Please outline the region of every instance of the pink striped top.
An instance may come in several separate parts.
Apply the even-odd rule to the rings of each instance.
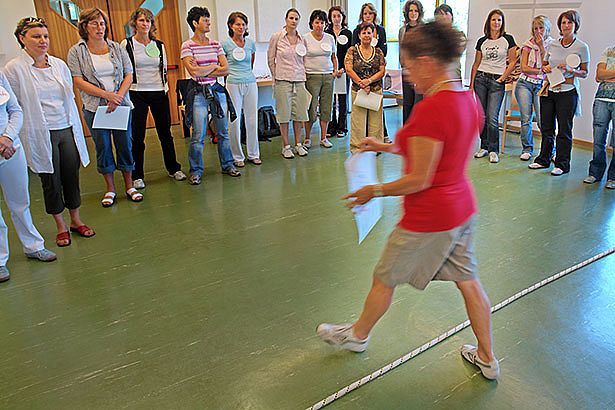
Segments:
[[[218,63],[218,56],[224,55],[223,48],[219,42],[210,39],[208,45],[201,45],[195,42],[191,38],[182,44],[180,58],[193,57],[199,66],[204,66]],[[192,78],[200,84],[205,84],[212,85],[217,81],[215,77],[194,77]]]

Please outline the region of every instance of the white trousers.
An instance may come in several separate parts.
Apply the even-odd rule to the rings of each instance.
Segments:
[[[24,252],[30,253],[44,249],[44,239],[34,226],[29,208],[30,204],[30,199],[28,189],[28,180],[27,165],[23,148],[19,148],[9,160],[0,159],[0,185],[3,193],[3,197],[9,209],[15,229],[22,244]],[[8,228],[0,212],[0,266],[5,266],[8,260],[9,256]]]
[[[242,109],[244,114],[246,129],[247,158],[251,160],[260,158],[258,138],[258,120],[257,116],[258,104],[258,88],[256,83],[250,83],[246,84],[227,84],[226,87],[229,94],[237,115],[237,119],[233,122],[229,122],[229,137],[232,154],[235,161],[245,161],[245,159],[240,140],[241,136],[240,124]]]

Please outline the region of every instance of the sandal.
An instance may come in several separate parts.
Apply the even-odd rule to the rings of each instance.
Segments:
[[[87,238],[89,238],[95,235],[95,231],[91,228],[85,224],[77,227],[70,227],[70,231],[78,234],[82,237]]]
[[[130,189],[126,191],[126,194],[127,198],[133,202],[141,202],[143,199],[143,195],[134,188],[130,188]]]
[[[59,247],[65,247],[71,245],[71,240],[70,233],[67,231],[63,231],[65,232],[61,232],[56,235],[56,245]]]
[[[105,207],[111,207],[115,202],[116,197],[116,193],[111,191],[105,193],[102,200],[101,201],[102,206]]]

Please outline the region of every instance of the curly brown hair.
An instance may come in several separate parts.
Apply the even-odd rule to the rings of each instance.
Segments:
[[[136,31],[136,23],[139,17],[144,16],[151,24],[148,34],[150,40],[155,40],[156,38],[157,26],[156,26],[153,13],[149,9],[143,8],[137,8],[132,14],[129,21],[129,24],[132,29]]]

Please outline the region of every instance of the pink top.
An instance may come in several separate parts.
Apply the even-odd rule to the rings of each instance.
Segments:
[[[273,79],[286,81],[297,82],[306,81],[306,76],[304,62],[304,58],[307,48],[307,44],[303,37],[297,33],[298,38],[298,42],[294,45],[290,43],[286,29],[284,29],[280,32],[274,33],[270,40],[267,55],[268,59],[268,63]],[[296,50],[299,45],[303,45],[303,49]]]
[[[223,49],[219,42],[210,39],[208,45],[201,45],[195,42],[191,38],[182,44],[180,55],[182,59],[186,57],[193,57],[199,66],[204,66],[218,63],[218,56],[224,55]],[[213,85],[216,81],[216,77],[191,77],[200,84]]]
[[[536,68],[538,69],[542,68],[542,63],[543,59],[538,46],[535,42],[533,37],[527,41],[523,44],[522,51],[529,51],[528,62],[528,66],[532,68]],[[522,75],[532,79],[539,80],[543,80],[545,76],[541,71],[539,74],[529,74],[523,73]],[[548,46],[548,40],[545,41],[545,48],[549,47]]]

